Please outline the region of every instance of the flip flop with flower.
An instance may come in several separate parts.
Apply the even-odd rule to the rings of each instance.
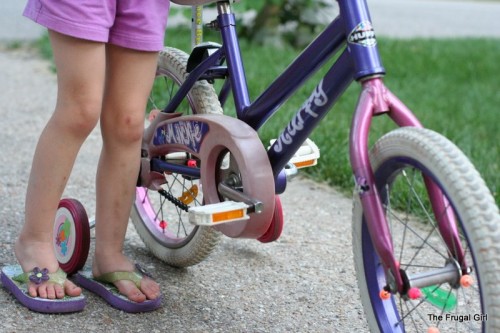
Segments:
[[[28,292],[28,284],[31,282],[38,286],[44,283],[52,283],[63,286],[67,279],[66,273],[60,269],[54,273],[49,273],[47,268],[40,269],[39,267],[35,267],[31,272],[23,272],[19,265],[10,265],[2,268],[0,278],[3,286],[22,304],[31,310],[43,313],[58,313],[77,312],[84,309],[86,301],[83,295],[74,297],[66,296],[61,299],[49,299],[37,297],[31,297]]]

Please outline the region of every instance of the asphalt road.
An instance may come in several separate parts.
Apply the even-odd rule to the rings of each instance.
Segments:
[[[88,305],[82,313],[66,315],[43,315],[31,312],[20,305],[4,290],[0,288],[0,332],[63,332],[68,331],[105,332],[334,332],[342,331],[368,332],[360,303],[352,263],[350,222],[351,216],[351,200],[329,187],[303,179],[290,183],[286,193],[282,196],[286,222],[282,238],[275,243],[263,245],[255,241],[224,239],[214,254],[202,264],[186,269],[174,269],[151,257],[131,226],[128,231],[125,246],[127,254],[154,272],[165,294],[164,307],[155,313],[131,315],[113,309],[88,292]],[[56,87],[54,74],[49,70],[50,65],[25,48],[14,50],[3,47],[0,51],[0,212],[0,265],[15,263],[12,246],[23,221],[23,201],[32,155],[37,138],[55,103]],[[500,36],[500,30],[493,28],[500,13],[500,3],[409,0],[372,0],[372,19],[378,34],[399,37]],[[80,199],[90,213],[94,208],[94,172],[100,145],[99,132],[95,131],[83,147],[65,195]],[[15,40],[31,40],[38,37],[43,30],[29,21],[19,17],[24,2],[16,0],[2,0],[0,7],[0,40],[6,45]]]

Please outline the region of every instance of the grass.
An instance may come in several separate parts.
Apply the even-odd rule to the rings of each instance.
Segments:
[[[385,81],[387,85],[417,116],[425,126],[443,134],[458,145],[472,161],[485,180],[499,205],[500,163],[499,145],[500,139],[498,128],[500,106],[500,60],[500,43],[495,39],[399,40],[379,38],[379,47],[387,74]],[[353,184],[347,148],[349,126],[359,90],[359,85],[353,84],[311,136],[323,153],[318,165],[305,171],[309,176],[328,183],[346,191],[351,191]],[[253,45],[241,40],[241,45],[251,98],[255,98],[297,55],[297,51],[291,48],[281,49]],[[280,130],[308,97],[321,75],[321,71],[316,75],[288,101],[283,105],[282,110],[260,130],[265,143],[279,135]],[[167,31],[166,44],[185,50],[190,50],[190,32],[181,30]],[[384,116],[375,119],[372,137],[376,138],[394,127]],[[213,36],[206,36],[206,40],[218,41]],[[46,41],[41,43],[42,50],[47,50]]]

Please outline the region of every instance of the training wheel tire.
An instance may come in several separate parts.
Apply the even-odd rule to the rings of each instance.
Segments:
[[[277,240],[281,235],[283,229],[284,223],[283,212],[280,198],[277,194],[275,197],[275,208],[273,218],[268,230],[260,237],[257,239],[262,243],[269,243]]]
[[[88,216],[82,204],[77,199],[62,199],[59,204],[55,220],[53,232],[54,249],[60,268],[69,275],[73,274],[79,271],[85,264],[88,256],[90,244],[90,229]]]

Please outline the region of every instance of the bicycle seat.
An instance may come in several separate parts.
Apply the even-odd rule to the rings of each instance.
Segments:
[[[189,6],[202,5],[206,5],[212,3],[214,3],[219,1],[221,0],[172,0],[170,1],[176,4]],[[231,2],[238,2],[241,0],[231,0]]]

